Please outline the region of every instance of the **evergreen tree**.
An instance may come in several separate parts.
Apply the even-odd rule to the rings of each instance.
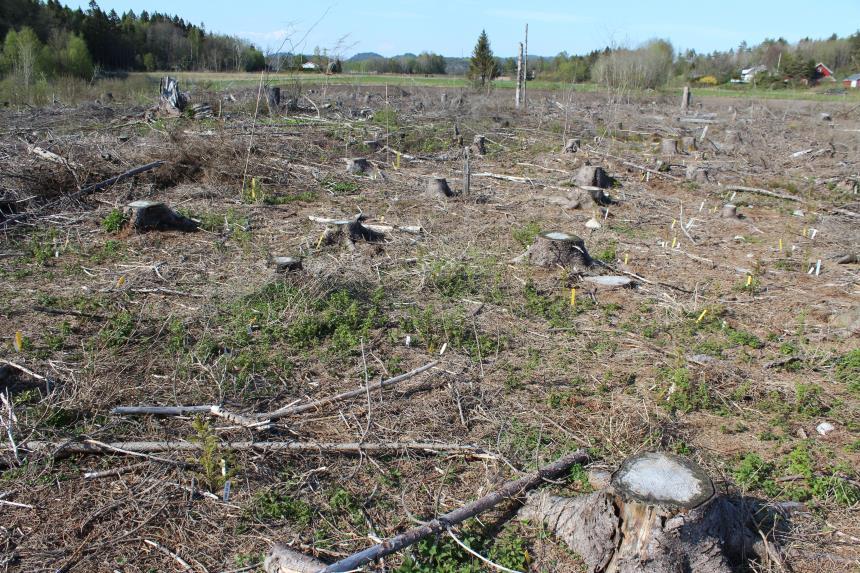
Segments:
[[[499,75],[499,71],[486,33],[483,29],[472,54],[469,70],[469,78],[483,86]]]

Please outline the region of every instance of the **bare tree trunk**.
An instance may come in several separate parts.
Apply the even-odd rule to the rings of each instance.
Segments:
[[[527,93],[528,71],[528,24],[526,24],[525,29],[524,57],[523,60],[523,105],[525,110],[528,111],[528,97]]]
[[[523,85],[523,58],[524,50],[523,43],[520,43],[517,64],[517,77],[515,101],[515,105],[518,110],[521,106],[521,101]]]
[[[470,192],[471,178],[471,164],[470,166],[471,152],[467,146],[464,150],[464,180],[463,195],[468,196]]]

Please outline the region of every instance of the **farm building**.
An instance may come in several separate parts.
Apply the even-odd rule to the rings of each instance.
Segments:
[[[815,78],[817,82],[828,77],[831,81],[835,81],[832,70],[823,63],[818,63],[815,67]]]
[[[843,82],[844,87],[849,88],[856,88],[860,87],[860,73],[854,74],[844,79]]]
[[[741,83],[747,83],[752,82],[755,78],[757,74],[768,71],[767,66],[763,65],[759,65],[748,68],[741,70]]]
[[[311,62],[307,62],[301,65],[303,70],[307,70],[311,71],[318,70],[319,66],[315,63]]]

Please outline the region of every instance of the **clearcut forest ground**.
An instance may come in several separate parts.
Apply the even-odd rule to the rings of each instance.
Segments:
[[[684,117],[674,96],[532,91],[529,111],[513,111],[511,90],[480,94],[461,88],[304,85],[290,84],[300,110],[254,118],[256,87],[194,88],[191,102],[210,102],[220,119],[145,119],[146,104],[120,100],[0,110],[0,209],[14,221],[0,219],[0,359],[0,389],[6,397],[0,468],[0,571],[173,571],[181,558],[195,571],[253,571],[274,540],[331,561],[484,494],[494,486],[579,447],[589,448],[596,468],[614,469],[626,456],[649,448],[688,455],[708,469],[720,489],[776,504],[784,520],[762,519],[763,533],[775,533],[794,571],[852,571],[860,558],[860,266],[835,261],[860,250],[860,110],[854,102],[699,98]],[[577,558],[533,524],[500,523],[498,511],[461,529],[461,536],[497,562],[521,571],[579,571]],[[116,405],[220,405],[236,413],[262,412],[319,399],[435,361],[438,366],[396,386],[279,421],[264,433],[220,417],[112,416]],[[431,452],[362,453],[231,451],[223,443],[248,440],[381,443],[414,441],[478,446],[483,453]],[[513,263],[541,230],[579,234],[599,264],[587,269],[544,269]],[[483,569],[444,538],[386,559],[387,571],[478,571]],[[87,441],[187,441],[203,445],[197,452],[163,452],[155,459],[116,454],[54,456],[60,444]],[[202,224],[196,233],[129,230],[125,206],[137,198],[163,201]],[[422,227],[421,235],[394,228],[380,242],[325,244],[317,218],[351,218],[361,212],[369,223]],[[471,194],[444,200],[425,193],[427,178],[437,173],[460,191],[463,161],[454,126],[468,145],[477,133],[486,136],[487,155],[474,157]],[[579,199],[571,178],[584,164],[601,165],[616,181],[608,214]],[[160,158],[165,166],[86,197],[73,195],[79,188]],[[581,277],[604,274],[634,277],[634,288],[593,291]],[[304,256],[303,271],[277,275],[266,261],[277,255]],[[695,136],[697,149],[662,158],[660,139]],[[589,488],[581,467],[556,488],[571,495]],[[373,169],[364,177],[346,174],[345,157],[368,157]],[[719,217],[726,202],[737,204],[741,219]],[[65,158],[58,164],[32,152],[34,145]],[[734,185],[763,189],[791,199],[729,189]],[[579,152],[561,153],[567,138],[581,139]],[[222,458],[232,489],[224,503]],[[750,570],[778,570],[775,564],[750,564]],[[115,470],[104,478],[85,478],[87,472]],[[600,229],[584,226],[594,216]]]

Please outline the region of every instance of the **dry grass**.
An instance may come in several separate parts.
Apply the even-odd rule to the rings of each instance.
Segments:
[[[613,469],[625,457],[644,448],[686,453],[707,467],[720,485],[764,500],[804,499],[810,511],[794,515],[786,546],[796,571],[842,570],[858,556],[856,491],[860,424],[857,371],[850,364],[858,333],[858,267],[833,264],[833,256],[858,250],[858,219],[833,211],[835,206],[858,212],[856,191],[845,185],[859,170],[856,110],[832,108],[833,124],[819,123],[819,103],[703,100],[701,111],[716,114],[707,138],[720,144],[727,130],[740,131],[743,143],[730,151],[711,147],[671,162],[708,166],[714,183],[684,183],[682,166],[671,169],[677,180],[650,176],[605,154],[652,167],[659,137],[685,133],[672,102],[578,94],[566,117],[551,94],[534,93],[530,114],[513,114],[506,93],[480,96],[452,88],[444,105],[437,90],[330,87],[305,94],[322,110],[258,121],[248,176],[258,181],[255,198],[241,188],[255,93],[239,92],[218,120],[143,121],[143,108],[93,106],[3,112],[0,175],[6,206],[32,215],[5,229],[0,261],[3,356],[52,382],[6,369],[0,380],[15,407],[15,441],[210,439],[207,456],[172,456],[186,468],[119,456],[56,458],[22,449],[16,462],[8,439],[3,443],[2,499],[31,507],[2,506],[0,568],[11,571],[175,570],[177,562],[145,540],[172,550],[198,571],[227,571],[253,565],[276,539],[331,560],[465,502],[503,481],[578,447],[590,447],[599,465]],[[621,184],[601,230],[586,232],[592,209],[569,211],[545,201],[556,189],[475,177],[471,196],[442,202],[423,195],[425,176],[441,174],[459,189],[462,165],[453,138],[455,123],[468,143],[476,132],[487,135],[489,151],[473,168],[563,186],[582,163],[602,164]],[[189,418],[118,418],[109,409],[132,404],[186,405],[218,403],[234,411],[255,412],[327,396],[414,368],[435,359],[444,345],[441,367],[390,390],[283,421],[263,437],[214,418],[206,429]],[[509,264],[536,229],[579,233],[593,255],[642,279],[633,290],[589,292],[577,273]],[[279,455],[224,451],[218,441],[256,439],[347,442],[430,441],[480,445],[496,459],[451,455]],[[130,200],[159,199],[201,220],[203,229],[194,234],[107,232],[101,222]],[[354,250],[318,243],[323,228],[307,216],[350,217],[360,212],[373,222],[424,227],[421,237],[394,231],[380,244],[357,243]],[[507,524],[493,555],[516,562],[516,542],[531,549],[533,571],[576,570],[576,561],[532,526]],[[776,188],[805,197],[802,206],[750,193],[734,197],[745,219],[723,220],[711,210],[733,198],[721,183]],[[77,187],[159,158],[166,167],[87,198],[63,199]],[[220,492],[219,470],[206,461],[224,457],[232,477],[229,503],[192,495],[194,486]],[[303,255],[305,272],[277,277],[265,263],[270,255]],[[28,154],[25,142],[43,147],[81,165],[71,171]],[[345,175],[343,158],[368,155],[376,168],[370,178]],[[379,138],[416,160],[368,150],[363,142]],[[573,156],[558,153],[565,135],[581,138],[587,149]],[[134,466],[127,474],[85,481],[84,472]],[[742,473],[757,453],[771,473]],[[837,427],[825,437],[814,429],[824,419]],[[791,158],[792,151],[826,149],[820,155]],[[797,359],[768,369],[766,364],[791,356]],[[569,306],[570,288],[577,287],[577,307]],[[21,332],[23,349],[14,349],[14,332]],[[820,258],[821,276],[806,272]],[[690,237],[678,228],[682,209]]]

